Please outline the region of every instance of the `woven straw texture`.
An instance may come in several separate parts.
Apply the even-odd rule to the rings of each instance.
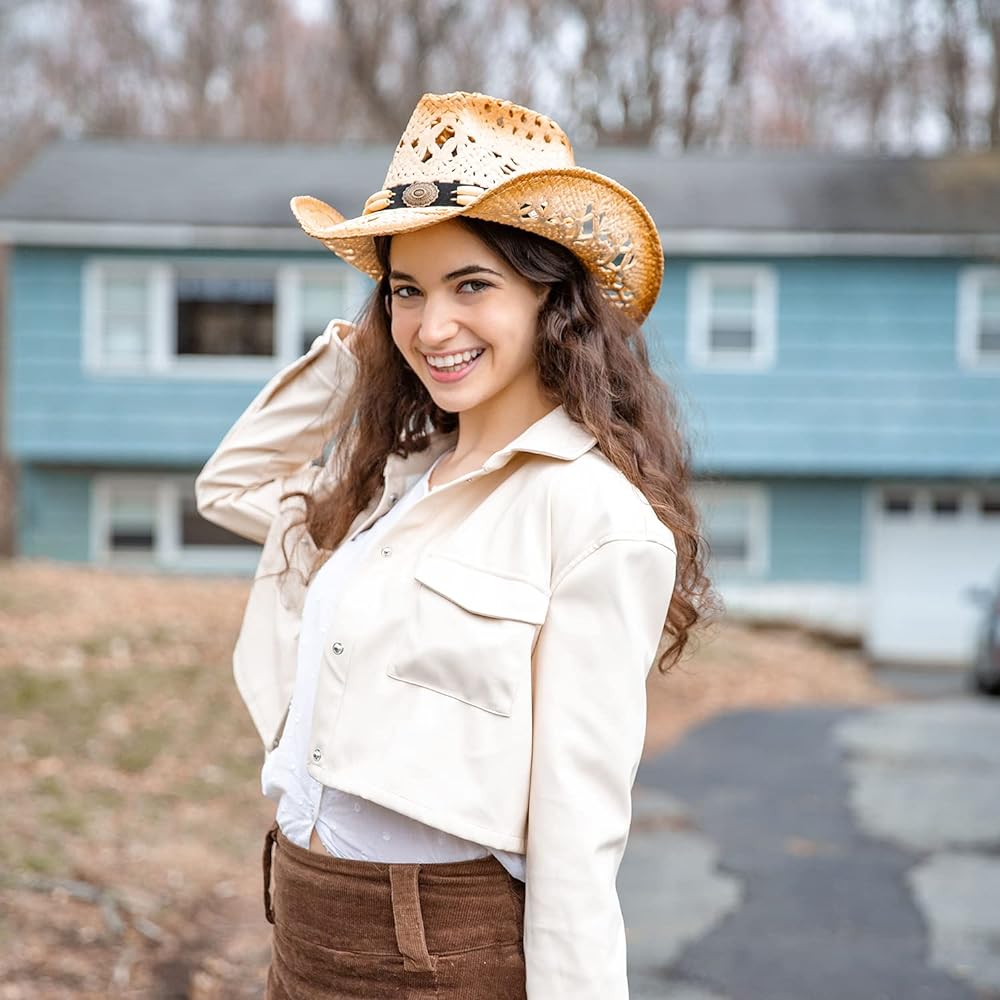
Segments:
[[[663,276],[663,252],[655,224],[637,197],[611,178],[575,165],[573,149],[563,130],[550,118],[511,102],[476,93],[457,92],[449,94],[425,94],[418,103],[397,146],[380,190],[369,196],[361,216],[348,220],[329,204],[310,196],[295,196],[290,206],[302,229],[351,264],[377,280],[381,275],[372,237],[413,231],[461,214],[502,223],[539,234],[571,249],[596,277],[608,299],[641,322],[654,304]]]

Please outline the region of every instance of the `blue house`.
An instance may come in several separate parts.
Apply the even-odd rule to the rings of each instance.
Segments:
[[[731,612],[748,618],[791,620],[859,641],[876,661],[965,663],[977,611],[966,591],[1000,572],[1000,157],[980,155],[926,159],[861,158],[812,153],[665,156],[645,149],[578,151],[580,162],[619,179],[642,197],[660,226],[667,259],[664,287],[645,328],[655,362],[681,398],[694,453],[716,584]],[[194,506],[193,478],[231,424],[268,378],[302,352],[333,316],[352,317],[371,283],[300,231],[287,206],[292,194],[316,194],[350,215],[379,184],[392,151],[386,147],[84,140],[49,144],[0,195],[0,238],[8,247],[4,450],[17,469],[16,554],[170,572],[251,572],[260,549],[202,520]]]

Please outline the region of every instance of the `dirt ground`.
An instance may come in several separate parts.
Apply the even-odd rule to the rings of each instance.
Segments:
[[[232,681],[230,658],[249,584],[247,579],[169,577],[110,571],[40,560],[0,560],[0,750],[5,761],[5,790],[0,805],[0,1000],[64,998],[260,998],[270,952],[270,926],[263,917],[260,855],[274,806],[258,790],[262,749]],[[862,655],[791,628],[749,628],[723,619],[697,639],[697,647],[665,676],[650,674],[646,754],[664,751],[702,720],[735,707],[824,702],[859,704],[896,698],[874,680]]]

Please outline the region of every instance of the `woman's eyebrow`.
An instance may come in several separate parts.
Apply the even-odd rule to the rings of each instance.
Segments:
[[[450,272],[444,275],[442,281],[449,281],[469,274],[478,273],[490,273],[502,278],[502,274],[489,267],[472,264]],[[394,279],[416,281],[414,277],[407,273],[396,270],[392,270],[389,275],[389,279]]]

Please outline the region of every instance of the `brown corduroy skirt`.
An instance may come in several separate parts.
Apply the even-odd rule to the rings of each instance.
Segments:
[[[495,856],[459,862],[407,864],[344,859],[302,848],[288,840],[274,824],[266,834],[263,859],[265,917],[273,924],[272,956],[267,978],[266,1000],[375,1000],[382,998],[420,1000],[526,1000],[523,942],[524,884],[508,872]]]

